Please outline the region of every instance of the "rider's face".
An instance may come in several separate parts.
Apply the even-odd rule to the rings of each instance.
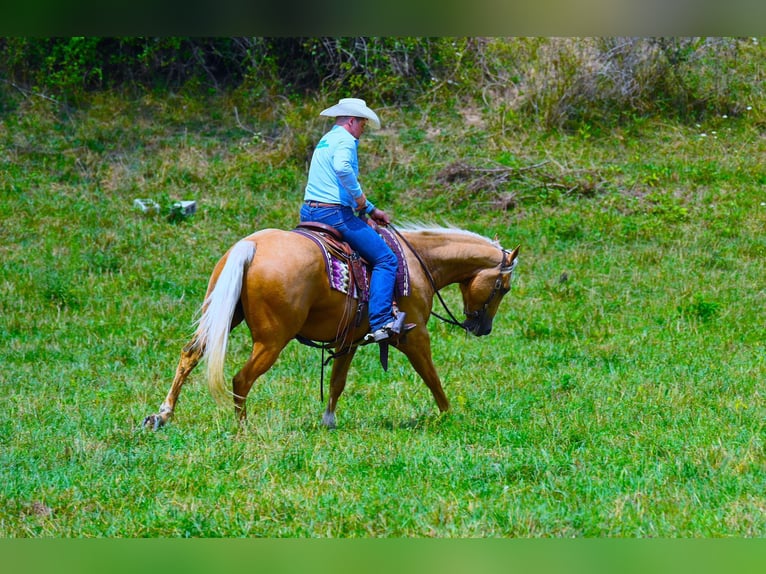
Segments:
[[[348,130],[355,138],[359,139],[364,132],[367,122],[367,118],[355,117],[351,117],[348,121],[346,125]]]

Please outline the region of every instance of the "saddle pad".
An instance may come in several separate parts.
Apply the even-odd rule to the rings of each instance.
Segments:
[[[406,257],[400,241],[390,229],[378,226],[377,231],[378,233],[392,250],[397,258],[398,263],[397,268],[395,290],[395,298],[409,296],[411,293],[411,289],[409,271]]]
[[[349,268],[350,262],[347,256],[343,256],[334,250],[329,250],[323,234],[303,228],[298,228],[291,230],[310,239],[318,245],[322,253],[330,286],[333,289],[365,302],[369,300],[369,280],[371,268],[367,262],[360,258],[364,265],[356,266],[361,273],[357,272],[356,281],[352,281],[352,274]],[[378,227],[376,230],[396,255],[398,263],[394,293],[395,299],[410,295],[411,290],[408,266],[401,244],[394,234],[388,229]],[[354,256],[359,257],[355,251]]]

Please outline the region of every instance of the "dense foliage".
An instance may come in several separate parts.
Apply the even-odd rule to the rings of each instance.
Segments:
[[[479,97],[540,121],[546,128],[573,128],[592,123],[615,123],[646,115],[664,115],[696,120],[708,114],[740,114],[750,98],[762,96],[762,48],[756,39],[710,38],[614,38],[579,39],[517,38],[243,38],[162,38],[140,37],[116,38],[74,37],[70,38],[8,38],[0,40],[0,76],[17,89],[35,90],[70,103],[82,102],[88,91],[105,88],[156,89],[176,91],[188,85],[216,91],[242,89],[257,100],[265,95],[302,96],[312,93],[350,93],[387,105],[409,103],[423,94],[446,91]]]

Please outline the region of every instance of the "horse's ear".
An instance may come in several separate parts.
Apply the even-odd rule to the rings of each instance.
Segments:
[[[506,263],[504,258],[503,265],[503,270],[508,272],[512,271],[515,266],[518,255],[520,248],[519,244],[513,251],[508,254],[508,263]]]

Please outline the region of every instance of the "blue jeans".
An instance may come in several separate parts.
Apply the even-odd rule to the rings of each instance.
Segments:
[[[345,241],[367,261],[373,266],[370,282],[369,314],[370,328],[373,332],[393,320],[392,306],[398,262],[396,256],[381,237],[362,219],[356,215],[351,207],[312,207],[304,203],[300,211],[300,220],[319,222],[330,225],[340,231]]]

